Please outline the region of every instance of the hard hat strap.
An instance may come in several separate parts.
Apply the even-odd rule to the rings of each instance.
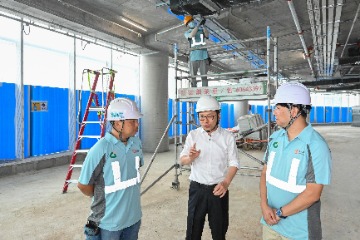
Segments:
[[[303,110],[304,109],[299,109],[299,111],[295,117],[292,117],[291,113],[292,107],[293,109],[293,104],[287,104],[288,106],[290,116],[290,120],[287,126],[283,128],[283,129],[287,131],[294,122],[301,114],[301,113]]]
[[[117,130],[114,125],[114,122],[116,121],[112,121],[112,126],[115,131],[119,134],[119,138],[121,142],[127,142],[129,138],[126,138],[125,141],[122,137],[122,132],[124,127],[125,121],[126,120],[119,120],[122,122],[122,126],[120,130]]]

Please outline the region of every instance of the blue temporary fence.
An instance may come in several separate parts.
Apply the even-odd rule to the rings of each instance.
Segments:
[[[33,86],[24,86],[24,156],[25,158],[67,151],[74,146],[69,146],[69,109],[68,105],[69,93],[69,89]],[[8,83],[1,83],[0,88],[1,113],[0,122],[0,162],[7,161],[11,161],[16,159],[16,135],[15,116],[17,118],[15,100],[16,85]],[[352,122],[351,108],[345,107],[325,107],[319,106],[312,109],[310,116],[310,122],[324,123]],[[221,116],[220,125],[224,128],[234,127],[237,123],[234,112],[234,105],[229,103],[221,103]],[[265,105],[251,105],[251,112],[258,115],[259,113],[266,123],[268,118]],[[179,116],[181,111],[180,121],[187,123],[187,104],[184,102],[178,102],[177,113]],[[84,135],[99,135],[100,129],[100,125],[86,125]],[[81,113],[78,115],[83,116],[90,92],[88,91],[83,91],[81,97]],[[46,111],[34,111],[31,104],[35,102],[47,102],[47,107]],[[96,141],[96,139],[83,139],[81,143],[81,148],[90,148]],[[168,121],[173,117],[173,99],[168,99]],[[138,103],[140,102],[140,98],[133,95],[116,94],[116,97],[126,97],[131,99]],[[178,132],[181,128],[181,134],[187,134],[187,124],[179,125],[177,124]],[[174,128],[170,127],[168,134],[169,138],[174,136]],[[97,114],[89,114],[89,120],[97,120]],[[83,119],[77,119],[76,136],[79,129],[79,124]],[[77,90],[76,101],[76,105],[78,105],[79,93]],[[102,95],[98,94],[99,99],[106,98],[106,94]],[[195,121],[198,122],[197,115],[194,111]],[[273,113],[270,120],[275,121]],[[76,112],[78,112],[78,106],[76,106]],[[195,129],[193,125],[190,129]]]

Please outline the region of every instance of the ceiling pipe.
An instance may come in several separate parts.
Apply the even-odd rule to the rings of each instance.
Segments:
[[[334,29],[334,33],[333,40],[331,48],[331,53],[330,70],[332,76],[334,72],[335,53],[337,46],[337,42],[339,30],[340,20],[342,9],[343,4],[343,0],[338,0],[337,5],[335,11]]]
[[[335,53],[336,49],[339,30],[339,24],[342,10],[343,0],[338,0],[336,3],[335,0],[322,1],[323,4],[320,8],[319,0],[307,0],[309,16],[312,32],[315,55],[316,60],[318,65],[318,75],[323,77],[332,76],[334,71]]]
[[[303,36],[303,32],[300,25],[297,14],[296,13],[292,0],[288,0],[288,5],[290,9],[291,13],[299,35],[302,46],[304,50],[305,56],[307,60],[313,76],[316,77],[316,75],[313,68],[307,47]]]
[[[347,39],[343,48],[342,53],[341,52],[340,58],[343,57],[344,52],[346,48],[350,37],[353,30],[354,25],[358,17],[358,15],[360,8],[360,2],[357,9],[357,10],[352,23],[349,33],[347,37]]]
[[[339,86],[329,87],[325,88],[327,92],[332,91],[337,91],[352,90],[360,90],[360,84],[355,84],[353,85],[343,86]]]
[[[315,15],[316,23],[315,27],[317,30],[317,35],[320,39],[319,45],[317,47],[319,50],[319,57],[321,64],[319,67],[320,76],[324,76],[324,67],[325,63],[323,57],[322,59],[323,54],[323,50],[322,47],[325,43],[325,41],[323,37],[321,25],[321,15],[320,6],[320,2],[319,0],[315,0],[315,2],[314,2],[316,10]]]
[[[323,50],[323,56],[322,54],[324,64],[323,67],[323,75],[326,76],[327,76],[327,70],[328,66],[326,54],[327,54],[327,47],[328,43],[327,32],[327,14],[326,2],[328,1],[323,0],[320,12],[321,14],[321,23],[320,28],[322,29],[323,41],[323,46],[322,44]]]
[[[312,0],[307,0],[307,4],[310,23],[311,27],[313,42],[313,46],[314,54],[317,65],[318,71],[318,75],[322,75],[323,64],[322,57],[321,59],[322,52],[320,47],[322,39],[319,39],[318,36],[321,36],[321,30],[322,29],[315,27],[320,25],[319,3],[319,1],[317,0],[314,3]]]
[[[330,63],[331,61],[331,57],[333,36],[334,14],[334,0],[328,0],[328,5],[325,4],[325,11],[327,14],[327,16],[328,17],[324,18],[324,25],[326,25],[327,30],[327,34],[326,36],[327,42],[325,55],[327,68],[326,69],[326,76],[331,76],[331,70],[330,72],[331,67]]]
[[[314,86],[329,85],[343,84],[360,83],[360,80],[359,76],[355,76],[357,77],[338,78],[330,79],[326,79],[319,81],[308,81],[302,82],[302,84],[308,87]]]

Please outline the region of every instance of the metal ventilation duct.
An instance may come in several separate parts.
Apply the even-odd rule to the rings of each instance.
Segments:
[[[248,3],[253,2],[250,0],[170,0],[170,8],[172,12],[178,15],[186,14],[197,15],[208,16],[220,11],[221,9],[230,8],[230,7],[246,3]]]
[[[207,16],[211,15],[219,11],[222,8],[217,4],[216,4],[209,0],[205,1],[206,0],[170,0],[170,8],[172,12],[178,15],[186,14]]]

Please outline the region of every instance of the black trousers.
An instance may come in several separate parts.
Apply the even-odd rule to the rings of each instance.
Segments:
[[[197,183],[198,182],[191,181],[189,191],[188,211],[186,240],[201,240],[206,215],[208,215],[209,226],[210,226],[212,237],[213,240],[225,240],[226,233],[228,229],[229,221],[229,216],[228,212],[229,208],[229,191],[221,198],[213,194],[213,190],[216,185],[205,185]]]

